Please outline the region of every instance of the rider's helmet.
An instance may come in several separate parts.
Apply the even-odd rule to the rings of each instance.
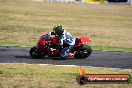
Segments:
[[[64,31],[64,30],[61,25],[58,25],[54,27],[53,30],[54,31],[56,35],[60,36]]]

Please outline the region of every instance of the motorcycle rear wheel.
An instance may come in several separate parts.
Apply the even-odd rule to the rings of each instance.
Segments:
[[[75,57],[77,59],[84,59],[91,55],[92,51],[91,47],[88,45],[84,45],[78,50],[77,51]]]

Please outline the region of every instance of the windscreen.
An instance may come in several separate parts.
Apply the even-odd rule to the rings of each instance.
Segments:
[[[49,41],[50,40],[50,36],[48,34],[46,35],[45,35],[40,39],[43,40]]]

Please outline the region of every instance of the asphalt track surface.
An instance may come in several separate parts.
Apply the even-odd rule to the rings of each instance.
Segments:
[[[30,47],[13,47],[1,46],[0,49],[0,63],[20,63],[37,64],[45,64],[62,65],[78,65],[85,66],[102,67],[115,68],[132,69],[132,51],[131,53],[129,52],[120,52],[104,51],[93,51],[93,53],[88,58],[84,59],[75,59],[59,60],[55,60],[52,58],[35,59],[31,59],[30,55],[29,54]]]

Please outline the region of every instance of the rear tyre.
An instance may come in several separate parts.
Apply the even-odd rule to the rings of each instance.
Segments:
[[[31,58],[36,59],[43,58],[45,56],[43,54],[39,53],[36,47],[32,47],[29,52],[29,53],[31,57]]]
[[[84,45],[78,50],[77,51],[75,57],[77,59],[84,59],[91,55],[92,51],[91,47],[88,45]]]

